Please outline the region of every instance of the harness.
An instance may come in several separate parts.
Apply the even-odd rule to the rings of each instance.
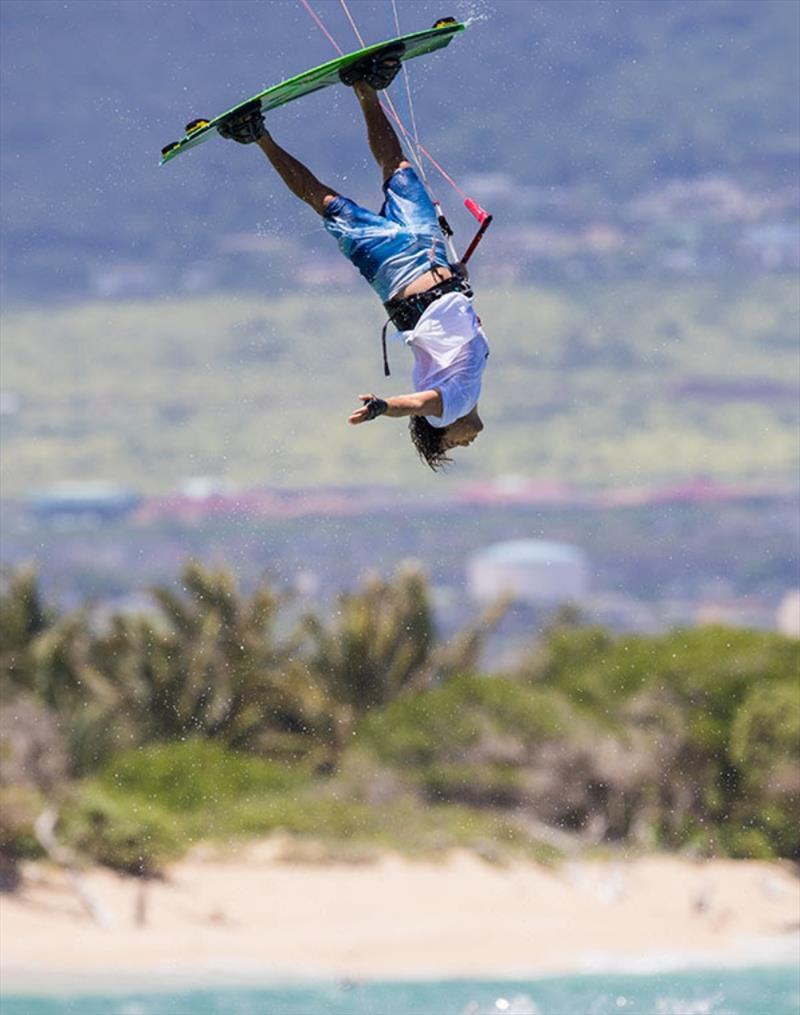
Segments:
[[[422,315],[429,306],[441,297],[452,292],[461,292],[468,298],[472,298],[474,294],[467,280],[457,270],[451,277],[423,292],[403,298],[392,299],[384,304],[388,319],[382,330],[381,337],[385,376],[390,376],[390,371],[387,352],[386,335],[389,324],[393,324],[399,331],[409,331],[415,328]]]

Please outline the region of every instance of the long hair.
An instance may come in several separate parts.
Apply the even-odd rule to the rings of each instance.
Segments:
[[[446,428],[438,428],[431,425],[424,416],[410,416],[409,427],[412,442],[421,459],[434,471],[445,471],[448,464],[452,463],[452,459],[448,457],[443,444]]]

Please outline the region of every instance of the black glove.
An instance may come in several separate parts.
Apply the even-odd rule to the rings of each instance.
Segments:
[[[387,401],[376,397],[374,397],[365,403],[367,411],[366,420],[372,420],[387,412],[389,407]]]
[[[256,100],[250,105],[243,107],[217,126],[217,131],[223,138],[230,139],[242,144],[256,143],[266,132],[260,101]]]

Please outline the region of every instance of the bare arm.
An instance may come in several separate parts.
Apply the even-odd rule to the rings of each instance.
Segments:
[[[313,208],[318,214],[322,215],[326,206],[336,195],[336,191],[319,181],[307,167],[275,142],[269,132],[265,132],[259,140],[258,145],[267,157],[286,185],[294,194]]]
[[[391,396],[384,400],[388,403],[388,409],[385,415],[397,418],[414,415],[431,416],[441,416],[443,409],[441,396],[438,390],[432,389],[405,395]],[[367,421],[367,402],[374,398],[374,394],[363,394],[358,397],[364,403],[348,417],[348,422],[354,425]]]
[[[382,109],[379,97],[373,88],[364,82],[359,82],[353,87],[361,106],[367,128],[369,146],[376,161],[381,168],[384,180],[388,179],[396,169],[410,166],[404,155],[401,145],[394,130]]]

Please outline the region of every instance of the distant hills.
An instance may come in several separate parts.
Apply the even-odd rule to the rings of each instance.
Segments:
[[[178,271],[192,275],[195,287],[257,285],[271,292],[293,285],[296,272],[323,243],[317,222],[285,194],[257,153],[214,142],[163,170],[156,167],[158,152],[195,115],[214,114],[238,99],[335,54],[330,44],[295,0],[254,3],[241,0],[5,0],[0,7],[2,58],[3,271],[7,297],[36,299],[86,296],[91,273],[113,265],[152,291],[148,270],[169,290]],[[727,172],[766,190],[792,183],[800,149],[800,86],[796,56],[800,5],[782,0],[660,0],[458,3],[402,0],[402,30],[425,27],[444,14],[474,19],[468,32],[445,51],[410,65],[423,140],[459,178],[492,174],[532,192],[566,187],[579,192],[600,213],[664,180]],[[274,114],[275,134],[333,183],[364,202],[379,200],[376,176],[352,99],[343,88],[314,96]],[[352,7],[369,42],[395,34],[389,3],[361,0]],[[314,5],[344,50],[357,47],[338,2],[319,0]],[[528,199],[515,207],[512,194],[503,211],[521,222],[560,214]],[[238,253],[221,249],[221,237],[240,236]],[[456,210],[459,203],[443,185],[440,195]],[[404,110],[403,89],[396,88],[396,102]]]
[[[20,496],[56,481],[106,479],[152,496],[167,494],[192,476],[216,477],[239,487],[406,486],[410,491],[444,494],[455,484],[512,476],[588,489],[675,484],[700,475],[721,484],[796,484],[798,410],[796,284],[791,276],[747,280],[586,282],[569,287],[483,289],[476,298],[492,348],[479,407],[487,429],[471,449],[456,451],[451,473],[435,476],[416,458],[403,421],[389,420],[354,429],[345,422],[360,392],[397,393],[408,389],[410,354],[391,342],[392,377],[384,378],[380,350],[381,308],[369,294],[329,294],[325,301],[297,293],[272,300],[245,296],[102,302],[8,313],[4,321],[0,366],[6,397],[2,418],[4,497]]]

